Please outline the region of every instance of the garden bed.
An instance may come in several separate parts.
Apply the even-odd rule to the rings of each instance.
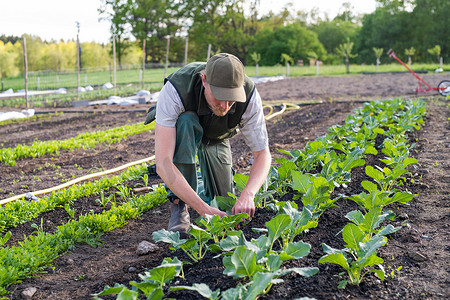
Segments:
[[[401,230],[389,236],[389,243],[378,253],[384,260],[387,275],[402,266],[401,270],[382,282],[373,275],[368,275],[359,287],[349,286],[344,290],[337,290],[339,268],[333,265],[317,263],[322,254],[321,243],[339,247],[343,244],[337,232],[346,224],[345,213],[355,208],[354,203],[339,199],[338,207],[327,210],[320,220],[318,226],[302,237],[303,241],[311,244],[311,254],[297,262],[289,262],[288,267],[299,266],[319,267],[319,273],[309,279],[290,274],[283,277],[284,283],[274,285],[268,294],[260,299],[295,298],[306,296],[319,299],[444,299],[450,297],[448,290],[448,271],[449,181],[449,124],[450,110],[447,102],[441,99],[428,101],[424,127],[410,136],[410,141],[416,143],[411,155],[418,160],[415,183],[407,188],[418,195],[407,205],[396,205],[390,208],[403,217],[394,222],[396,226],[404,226]],[[102,237],[103,244],[95,248],[88,245],[81,245],[52,262],[54,267],[43,273],[12,286],[8,290],[13,293],[5,296],[18,300],[22,291],[29,287],[37,287],[35,299],[88,299],[90,294],[101,292],[105,285],[126,284],[131,280],[139,280],[138,274],[159,265],[162,259],[170,254],[167,245],[159,243],[160,249],[149,255],[140,256],[135,253],[138,243],[144,240],[152,241],[152,232],[167,227],[169,212],[166,203]],[[408,90],[413,90],[415,80],[400,74],[390,75],[383,74],[352,77],[300,78],[257,85],[264,100],[279,100],[299,103],[310,99],[321,100],[327,103],[304,106],[299,110],[289,111],[267,122],[272,157],[282,157],[278,150],[302,149],[307,143],[324,134],[333,124],[341,124],[353,109],[362,105],[357,100],[387,99],[394,96],[413,97],[402,86],[397,89],[396,85],[412,84]],[[116,144],[98,146],[91,150],[78,149],[70,153],[61,152],[58,156],[50,155],[39,158],[18,160],[15,167],[1,165],[0,193],[2,200],[12,193],[17,194],[61,184],[62,180],[112,168],[153,154],[152,133],[143,133]],[[64,114],[22,123],[5,125],[0,128],[4,146],[10,147],[20,143],[31,143],[34,139],[45,140],[65,139],[84,131],[91,131],[131,124],[144,117],[142,112],[127,112],[122,114]],[[209,257],[197,265],[187,266],[185,270],[187,281],[181,284],[206,283],[213,289],[232,287],[231,279],[222,274],[223,267],[221,258]],[[58,208],[32,221],[11,229],[12,236],[6,245],[13,245],[35,230],[30,224],[40,224],[41,217],[45,231],[54,231],[55,227],[67,221],[68,215],[64,208]],[[233,163],[238,172],[247,173],[251,156],[242,139],[238,136],[232,139]],[[77,215],[101,209],[95,201],[96,197],[87,197],[73,203]],[[265,212],[254,217],[248,227],[261,227],[272,217]],[[186,299],[203,298],[194,292],[170,292],[167,296]],[[355,184],[364,177],[363,168],[352,170],[352,179]],[[157,177],[149,177],[152,185],[160,182]],[[128,182],[129,187],[135,187],[139,182]],[[435,77],[426,80],[441,80],[435,75],[429,75]]]

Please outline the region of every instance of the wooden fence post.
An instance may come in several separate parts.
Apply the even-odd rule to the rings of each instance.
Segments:
[[[211,44],[209,44],[208,47],[207,58],[207,62],[209,60],[211,51]]]
[[[144,38],[143,43],[143,58],[142,65],[143,63],[142,70],[142,89],[144,89],[144,80],[145,68],[146,52],[146,41]]]
[[[170,36],[168,36],[167,39],[166,56],[166,61],[165,66],[164,77],[165,79],[167,75],[168,63],[169,50],[170,44]]]
[[[79,34],[77,34],[77,69],[77,98],[79,101],[80,97],[80,53],[79,48],[80,50],[79,38]]]
[[[28,89],[28,67],[27,60],[26,43],[26,39],[24,35],[23,40],[23,47],[24,65],[24,70],[25,88],[25,94],[26,104],[26,108],[29,108]]]
[[[114,92],[114,96],[116,96],[116,57],[115,40],[115,35],[113,35],[113,82]]]

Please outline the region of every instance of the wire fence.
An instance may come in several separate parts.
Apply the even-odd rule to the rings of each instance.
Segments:
[[[144,86],[145,83],[151,83],[162,82],[167,72],[171,72],[175,69],[181,67],[182,63],[170,63],[166,71],[165,65],[159,64],[147,64],[145,67],[145,72],[143,72],[142,65],[124,65],[117,69],[115,73],[112,67],[110,66],[83,68],[80,70],[79,79],[80,88],[90,86],[95,88],[108,83],[114,84],[114,75],[115,79],[116,85],[137,84]],[[28,72],[28,89],[40,91],[43,90],[56,90],[60,88],[73,89],[78,87],[78,74],[76,70],[64,70],[59,72],[53,71],[44,71]],[[24,79],[23,75],[12,78],[8,78],[3,81],[2,91],[10,89],[14,91],[19,91],[25,88]]]

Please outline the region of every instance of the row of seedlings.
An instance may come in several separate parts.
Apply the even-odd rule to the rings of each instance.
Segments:
[[[126,125],[102,131],[98,131],[82,133],[74,137],[64,140],[41,141],[37,140],[30,145],[20,144],[12,148],[0,148],[0,163],[12,166],[16,165],[16,160],[23,158],[34,158],[49,154],[59,155],[59,151],[62,150],[72,151],[79,148],[87,149],[92,148],[101,143],[105,143],[112,144],[117,143],[129,136],[139,134],[154,129],[154,124],[146,125],[142,123],[138,123],[133,125]]]

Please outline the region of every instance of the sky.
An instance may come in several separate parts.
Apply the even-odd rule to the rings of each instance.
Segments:
[[[106,43],[109,39],[109,21],[99,21],[99,15],[98,10],[102,0],[0,0],[0,34],[19,36],[25,33],[38,36],[47,41],[54,40],[59,41],[60,39],[67,40],[76,39],[77,31],[76,21],[80,23],[80,32],[79,36],[81,42],[93,42]],[[375,0],[273,0],[260,0],[260,8],[263,15],[271,10],[275,13],[280,12],[289,2],[293,3],[295,11],[301,10],[308,11],[316,7],[322,13],[327,13],[331,19],[338,13],[344,2],[350,2],[354,8],[356,13],[372,13],[375,9]]]

